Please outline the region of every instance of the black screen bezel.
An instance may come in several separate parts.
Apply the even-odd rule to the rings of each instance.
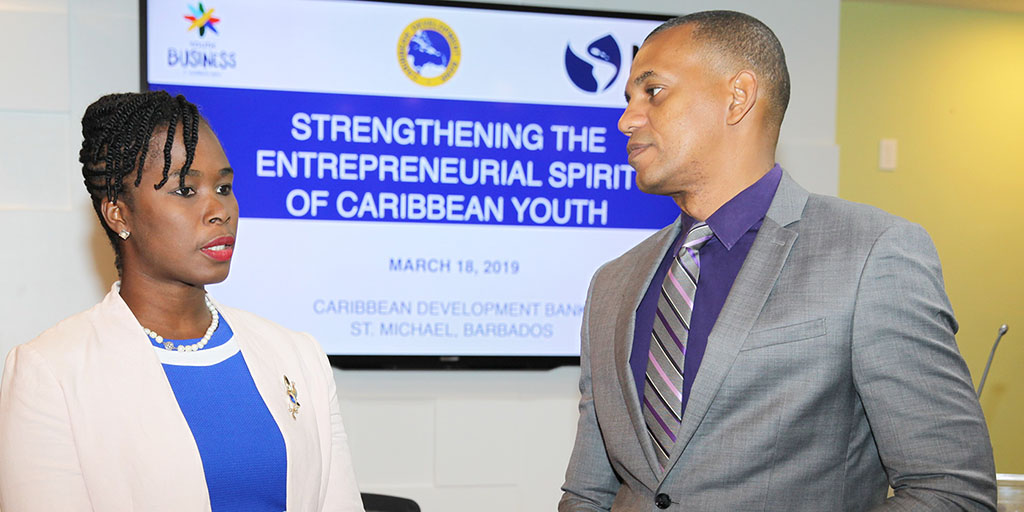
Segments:
[[[343,369],[376,370],[547,370],[562,366],[580,365],[580,356],[550,356],[494,355],[482,356],[449,354],[445,355],[328,355],[331,366]],[[481,10],[506,11],[605,18],[665,21],[673,16],[662,14],[596,10],[457,1],[399,0],[343,0],[348,1],[461,8]],[[147,78],[148,62],[147,0],[139,0],[140,68],[140,91],[150,90]],[[306,0],[311,1],[338,1],[334,0]]]

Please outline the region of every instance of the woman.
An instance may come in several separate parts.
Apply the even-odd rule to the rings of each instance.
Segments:
[[[243,311],[223,306],[205,294],[204,285],[223,281],[228,275],[238,220],[238,206],[232,191],[232,169],[215,135],[190,102],[163,92],[109,94],[88,107],[83,120],[84,141],[80,155],[86,185],[100,220],[113,245],[120,279],[98,306],[67,319],[9,354],[0,388],[0,508],[3,512],[100,510],[105,511],[362,511],[329,363],[315,340]]]

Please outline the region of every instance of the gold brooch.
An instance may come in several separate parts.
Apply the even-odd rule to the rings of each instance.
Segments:
[[[295,384],[289,380],[285,374],[284,379],[286,387],[286,392],[291,402],[291,406],[288,409],[291,414],[293,419],[295,419],[300,407],[300,403],[296,400],[298,395]]]

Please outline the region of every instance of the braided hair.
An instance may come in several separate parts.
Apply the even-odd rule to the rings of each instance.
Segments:
[[[86,188],[90,194],[94,208],[115,251],[115,266],[121,271],[121,240],[103,218],[102,205],[104,199],[115,204],[123,196],[126,201],[130,201],[130,194],[125,195],[125,179],[134,174],[134,187],[140,185],[152,137],[160,129],[167,131],[162,153],[163,159],[162,178],[154,189],[160,189],[168,180],[175,131],[181,126],[186,156],[180,175],[180,186],[184,186],[186,175],[194,159],[201,117],[196,106],[180,95],[173,97],[165,91],[109,94],[98,99],[87,108],[82,120],[83,141],[79,156]]]

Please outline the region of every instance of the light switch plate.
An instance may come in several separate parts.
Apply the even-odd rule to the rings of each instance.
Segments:
[[[898,146],[897,139],[890,138],[886,139],[881,139],[879,147],[879,169],[885,171],[892,171],[897,168],[898,154]]]

